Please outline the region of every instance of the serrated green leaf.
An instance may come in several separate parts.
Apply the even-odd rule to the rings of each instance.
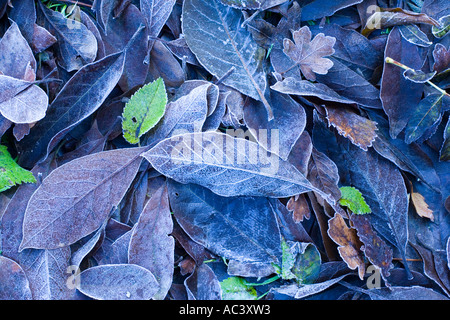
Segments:
[[[358,214],[364,214],[371,213],[371,209],[366,203],[364,198],[359,190],[353,187],[344,186],[340,188],[341,194],[341,198],[339,201],[340,205],[348,207],[353,213]]]
[[[36,179],[31,172],[24,169],[17,164],[11,156],[8,151],[6,146],[0,145],[0,193],[10,188],[15,185],[25,183],[35,183]]]
[[[282,251],[282,258],[281,275],[282,279],[286,280],[293,279],[296,277],[292,272],[291,269],[294,265],[295,261],[295,255],[291,252],[290,247],[283,238],[281,245]]]
[[[230,277],[225,279],[220,283],[222,291],[222,300],[257,300],[257,292],[252,286],[248,286],[243,278],[237,277]]]
[[[124,138],[131,144],[135,144],[139,143],[139,138],[146,133],[157,124],[164,115],[167,102],[167,96],[165,86],[162,78],[158,78],[158,79],[140,88],[130,99],[125,106],[122,116],[122,129]]]

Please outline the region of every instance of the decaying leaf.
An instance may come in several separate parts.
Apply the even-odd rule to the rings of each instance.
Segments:
[[[418,215],[422,217],[430,219],[432,221],[434,221],[433,211],[431,210],[425,200],[425,199],[420,193],[416,192],[412,192],[411,195],[411,200],[415,208]]]
[[[339,107],[331,107],[327,106],[326,108],[328,122],[330,126],[334,126],[340,134],[347,138],[349,138],[351,142],[365,151],[372,146],[373,141],[376,139],[377,135],[376,131],[378,130],[375,122],[358,115],[347,108]]]
[[[326,74],[333,65],[333,62],[329,59],[323,57],[331,55],[335,52],[333,47],[337,39],[325,35],[321,33],[315,36],[314,39],[311,39],[312,35],[310,30],[306,25],[298,30],[291,32],[294,40],[284,39],[283,44],[284,48],[283,52],[296,64],[292,68],[298,66],[305,77],[308,80],[314,81],[316,79],[315,74]],[[283,71],[287,72],[288,70]]]
[[[339,253],[342,258],[347,264],[349,268],[353,270],[358,268],[358,273],[361,280],[364,278],[365,271],[365,267],[364,258],[361,249],[362,244],[358,238],[356,230],[348,227],[344,219],[340,214],[336,214],[333,218],[328,221],[328,234],[331,238],[335,242],[339,245],[338,249]]]

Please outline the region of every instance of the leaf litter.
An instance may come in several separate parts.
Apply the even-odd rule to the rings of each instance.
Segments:
[[[402,1],[260,0],[82,1],[25,0],[0,3],[0,136],[0,299],[19,300],[87,299],[110,300],[173,300],[408,299],[448,299],[450,295],[450,192],[449,45],[449,1]]]

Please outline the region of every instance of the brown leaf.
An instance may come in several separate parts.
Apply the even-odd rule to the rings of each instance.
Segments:
[[[340,214],[336,214],[333,218],[328,221],[328,234],[334,242],[339,245],[338,250],[340,255],[350,269],[354,270],[354,269],[358,268],[358,273],[361,280],[364,278],[365,270],[364,257],[360,249],[362,244],[359,240],[355,229],[349,228]]]
[[[362,33],[364,36],[368,36],[371,32],[377,29],[382,29],[399,25],[414,24],[427,24],[436,26],[440,26],[438,22],[424,13],[417,13],[399,8],[377,8],[376,12],[373,13],[368,19]]]
[[[429,209],[428,205],[425,201],[424,197],[419,193],[415,192],[411,192],[411,199],[414,206],[418,215],[425,218],[429,218],[432,222],[434,219],[433,211]]]
[[[376,139],[377,135],[376,130],[377,132],[376,122],[370,120],[361,116],[360,116],[346,108],[340,107],[336,108],[334,107],[326,106],[327,117],[329,124],[336,128],[341,135],[349,139],[355,145],[366,151],[372,146],[372,142]]]
[[[450,48],[446,50],[446,47],[440,43],[437,43],[433,52],[434,63],[433,70],[439,73],[443,71],[449,67],[450,63]]]
[[[351,218],[350,218],[354,228],[357,230],[357,234],[360,240],[364,245],[361,249],[370,262],[381,269],[381,275],[385,281],[390,274],[389,271],[393,266],[392,261],[393,257],[393,253],[391,248],[376,234],[371,225],[368,218],[364,216],[352,214]]]
[[[306,79],[313,81],[317,78],[314,73],[323,74],[327,74],[328,70],[333,66],[333,62],[329,59],[323,57],[325,56],[332,55],[335,51],[333,47],[336,41],[335,37],[326,36],[322,33],[317,34],[315,38],[311,41],[312,34],[310,30],[306,25],[300,29],[293,32],[293,36],[294,42],[289,39],[285,38],[283,42],[284,50],[282,51],[296,63],[293,67],[298,65]],[[287,69],[284,73],[288,71]]]
[[[304,218],[309,219],[311,215],[311,212],[307,202],[304,194],[299,194],[301,195],[297,195],[290,198],[286,206],[286,208],[290,211],[292,211],[293,216],[293,220],[297,223],[302,222]]]

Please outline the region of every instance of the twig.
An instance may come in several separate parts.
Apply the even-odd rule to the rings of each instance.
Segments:
[[[393,59],[389,57],[386,57],[385,60],[386,64],[387,63],[393,64],[405,70],[410,70],[415,71],[415,70]],[[440,92],[442,93],[440,94],[450,97],[450,94],[449,94],[444,90],[439,87],[429,80],[426,81],[426,82]]]

